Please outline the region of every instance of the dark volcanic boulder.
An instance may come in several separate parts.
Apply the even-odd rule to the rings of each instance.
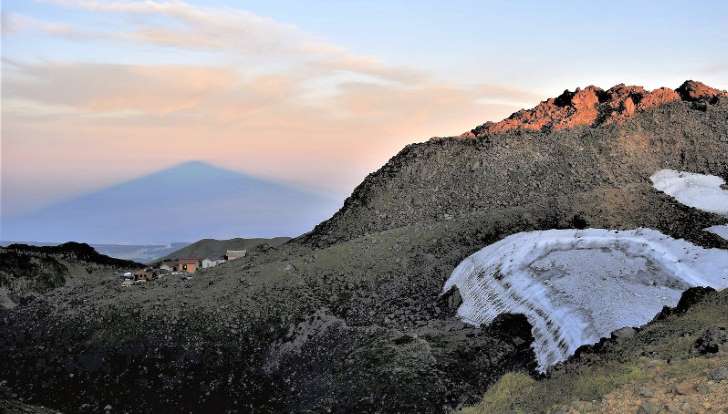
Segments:
[[[656,317],[657,320],[664,319],[672,315],[685,313],[694,305],[705,299],[706,297],[715,293],[715,289],[708,287],[694,287],[686,290],[682,295],[677,305],[673,308],[665,307]]]
[[[715,328],[710,328],[704,331],[703,335],[695,341],[693,348],[694,351],[700,354],[713,354],[728,349],[728,330],[724,327],[713,327]]]

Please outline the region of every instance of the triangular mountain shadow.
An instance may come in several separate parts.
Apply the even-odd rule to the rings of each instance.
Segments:
[[[176,241],[192,241],[207,237],[213,238],[294,236],[311,230],[315,224],[328,217],[339,207],[339,203],[323,196],[276,182],[247,175],[197,161],[190,161],[141,177],[58,203],[21,217],[3,218],[2,238],[9,240],[78,241],[102,243],[107,242],[127,242],[142,243]]]

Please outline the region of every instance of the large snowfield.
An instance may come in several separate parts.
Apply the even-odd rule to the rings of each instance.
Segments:
[[[535,340],[533,346],[541,372],[569,357],[579,346],[595,343],[619,328],[646,324],[665,306],[675,306],[685,289],[696,286],[708,286],[718,289],[728,288],[728,250],[702,248],[684,240],[677,240],[651,229],[615,231],[601,229],[537,231],[515,234],[482,249],[460,263],[445,284],[444,293],[456,285],[464,301],[457,312],[465,322],[476,325],[488,324],[501,313],[523,313],[532,325]],[[725,181],[718,177],[662,169],[651,177],[656,189],[670,195],[683,204],[718,214],[728,214],[728,192],[721,188]],[[706,230],[728,238],[728,226],[714,226]]]
[[[719,289],[728,287],[728,250],[704,249],[686,241],[673,239],[655,230],[612,231],[597,229],[581,230],[555,230],[519,233],[484,248],[461,262],[445,284],[444,291],[457,286],[464,301],[457,313],[464,321],[475,325],[488,324],[500,313],[523,313],[532,325],[535,341],[533,346],[542,371],[572,355],[579,346],[595,343],[601,338],[622,327],[643,325],[651,320],[665,306],[675,306],[684,290],[693,286],[709,286]]]

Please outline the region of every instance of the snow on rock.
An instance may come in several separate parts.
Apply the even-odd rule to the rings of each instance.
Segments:
[[[520,313],[526,316],[533,327],[534,341],[533,347],[542,371],[572,355],[579,346],[596,343],[601,338],[622,327],[643,325],[648,322],[665,306],[675,306],[684,290],[693,286],[709,286],[719,289],[728,287],[728,250],[704,249],[686,241],[673,239],[655,230],[645,229],[618,231],[588,229],[584,230],[552,230],[515,234],[480,250],[460,263],[445,284],[444,293],[456,285],[463,299],[457,313],[465,322],[475,325],[488,324],[498,315],[504,313]]]
[[[728,215],[728,192],[720,187],[726,183],[722,178],[716,176],[691,173],[666,169],[657,172],[651,178],[654,188],[667,194],[673,197],[682,204],[709,212],[725,215]]]
[[[705,231],[707,231],[715,234],[723,238],[724,239],[728,240],[728,225],[717,225],[705,229]]]

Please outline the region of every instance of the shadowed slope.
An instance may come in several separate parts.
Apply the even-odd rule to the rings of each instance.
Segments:
[[[291,238],[283,237],[278,237],[267,239],[260,238],[250,239],[238,238],[227,240],[204,239],[182,248],[158,260],[165,260],[185,258],[213,258],[225,255],[227,250],[247,250],[255,248],[259,246],[267,245],[275,247],[287,242]]]

